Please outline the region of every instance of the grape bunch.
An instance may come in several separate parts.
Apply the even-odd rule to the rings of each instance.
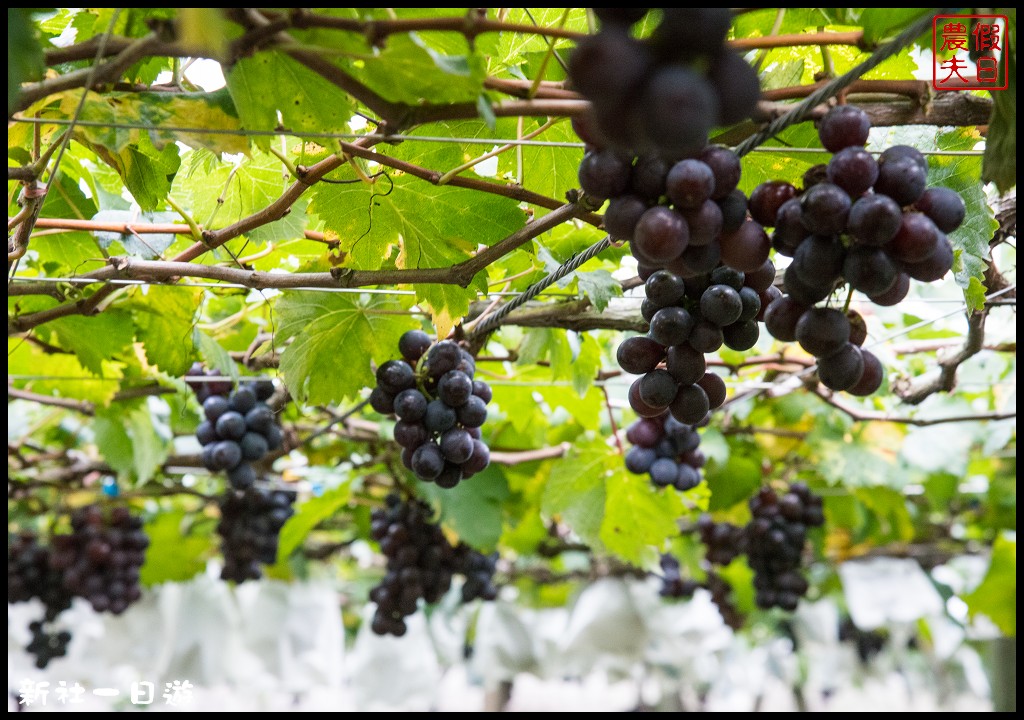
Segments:
[[[51,548],[40,543],[34,533],[25,532],[9,538],[8,557],[8,603],[26,602],[38,597],[44,605],[44,616],[40,620],[31,622],[29,628],[32,634],[32,639],[26,648],[27,652],[35,657],[35,665],[41,669],[46,667],[52,659],[65,655],[67,646],[71,638],[70,633],[51,631],[46,628],[64,611],[71,607],[73,595],[63,584],[63,573],[51,566]]]
[[[410,330],[401,336],[398,347],[403,359],[384,362],[376,371],[377,386],[371,391],[369,401],[374,410],[383,414],[394,414],[398,419],[394,428],[394,439],[402,448],[402,463],[421,480],[435,483],[444,488],[453,488],[461,481],[485,469],[490,461],[490,451],[482,440],[481,428],[487,417],[487,404],[493,396],[487,382],[475,379],[475,361],[472,355],[453,341],[446,340],[434,344],[427,334],[419,330]]]
[[[757,73],[724,43],[732,22],[728,8],[660,8],[660,23],[643,41],[632,36],[632,26],[646,16],[648,8],[593,8],[601,24],[600,31],[581,40],[569,57],[568,73],[572,86],[592,103],[592,114],[573,121],[576,129],[586,142],[634,154],[643,154],[675,159],[692,156],[705,145],[712,127],[737,123],[752,113],[761,94]]]
[[[744,618],[732,600],[732,586],[716,572],[708,571],[705,583],[699,583],[691,578],[682,578],[678,559],[669,554],[662,554],[660,560],[662,586],[659,591],[661,597],[673,599],[687,599],[692,597],[698,588],[703,587],[707,589],[724,622],[733,629],[739,629],[744,624]]]
[[[452,547],[439,525],[434,522],[432,509],[424,502],[414,499],[404,502],[395,493],[386,497],[386,507],[375,509],[371,515],[371,535],[380,545],[381,550],[387,559],[387,571],[380,583],[371,590],[369,597],[377,606],[371,627],[375,634],[401,636],[406,632],[405,618],[416,612],[420,598],[429,604],[438,602],[449,589],[454,575],[461,574],[466,578],[462,588],[462,602],[469,602],[478,597],[492,601],[498,593],[492,582],[496,556],[485,556],[462,543]]]
[[[659,592],[660,596],[675,599],[692,597],[701,584],[689,578],[684,579],[681,575],[679,561],[670,554],[661,554],[660,562],[662,586]]]
[[[747,527],[747,552],[748,564],[754,572],[755,602],[761,609],[779,607],[788,611],[795,610],[800,598],[808,591],[808,583],[800,571],[807,530],[825,524],[821,498],[815,495],[802,483],[793,483],[780,498],[771,488],[764,488],[748,502],[753,516]]]
[[[242,385],[228,396],[210,394],[203,403],[205,419],[196,429],[196,436],[203,448],[202,460],[205,467],[214,472],[225,471],[232,487],[241,490],[251,487],[259,477],[253,464],[260,461],[270,452],[282,447],[283,436],[274,412],[266,403],[274,391],[273,383],[267,380]]]
[[[458,571],[466,577],[461,589],[461,598],[463,603],[468,603],[478,598],[488,601],[492,601],[496,599],[498,591],[493,582],[498,556],[497,552],[486,555],[477,551],[464,543],[460,543],[456,548]]]
[[[77,509],[71,516],[72,533],[52,537],[50,566],[62,573],[63,586],[74,595],[85,598],[96,612],[120,614],[141,598],[140,570],[145,561],[145,553],[150,541],[144,530],[142,518],[132,515],[129,509],[123,506],[114,507],[107,513],[98,505],[93,504]]]
[[[70,632],[66,630],[48,630],[43,621],[32,621],[29,626],[33,638],[26,647],[27,652],[35,657],[35,666],[40,669],[45,669],[51,660],[65,656],[67,652],[67,647],[72,637]]]
[[[863,148],[871,126],[868,116],[858,107],[843,105],[831,109],[819,123],[819,139],[832,156],[827,164],[814,167],[805,174],[801,191],[788,182],[774,181],[761,184],[750,194],[749,211],[755,221],[774,229],[771,242],[777,253],[793,258],[784,275],[785,295],[774,300],[765,311],[764,322],[770,334],[784,342],[796,341],[818,360],[818,378],[828,388],[861,396],[872,394],[882,385],[883,370],[878,358],[860,346],[867,334],[851,323],[848,314],[835,308],[815,306],[845,286],[860,292],[879,306],[895,306],[907,296],[911,281],[932,282],[943,278],[953,266],[954,250],[946,234],[958,229],[967,211],[961,196],[945,187],[927,188],[927,161],[917,149],[903,144],[886,149],[877,159]]]
[[[747,536],[745,527],[737,526],[730,523],[715,523],[709,514],[700,516],[697,525],[700,538],[705,547],[705,559],[713,565],[727,566],[738,556],[746,551]]]
[[[196,362],[190,368],[185,377],[186,385],[192,389],[201,405],[210,397],[215,395],[226,396],[231,392],[233,385],[230,379],[226,377],[218,369],[207,369],[202,362]]]
[[[63,584],[63,574],[51,566],[51,548],[40,543],[34,533],[26,532],[9,539],[8,558],[8,603],[28,602],[34,598],[39,598],[45,606],[45,620],[52,621],[62,612],[70,607],[73,595]]]
[[[243,490],[228,490],[219,503],[221,517],[216,530],[222,539],[222,549],[224,564],[220,575],[223,580],[241,583],[247,580],[256,580],[262,577],[261,564],[272,565],[277,559],[279,533],[283,525],[294,513],[292,506],[298,494],[291,490],[275,490],[254,486],[250,486]]]
[[[637,261],[645,296],[640,310],[650,329],[646,335],[629,338],[620,345],[617,356],[621,368],[639,376],[629,391],[630,406],[642,417],[653,417],[667,410],[682,423],[694,424],[725,401],[725,387],[720,378],[706,372],[705,355],[726,347],[740,351],[752,348],[760,337],[758,322],[764,318],[764,308],[780,295],[774,287],[775,266],[769,259],[771,243],[761,224],[747,217],[747,197],[736,188],[742,173],[739,158],[727,148],[709,145],[697,157],[672,163],[640,157],[636,162],[605,152],[587,152],[579,169],[580,185],[588,195],[610,199],[604,217],[605,228],[612,237],[629,240],[631,253]]]
[[[705,463],[705,457],[699,448],[701,438],[694,427],[680,422],[671,415],[666,413],[656,417],[638,419],[627,429],[626,437],[633,445],[625,456],[626,469],[635,474],[648,474],[656,487],[673,487],[684,492],[695,488],[701,481],[701,469]]]
[[[719,266],[710,273],[691,276],[687,279],[666,269],[654,271],[646,279],[642,315],[650,323],[647,335],[627,338],[617,349],[617,361],[624,371],[641,376],[631,386],[628,397],[633,410],[642,417],[652,417],[668,411],[675,419],[688,424],[698,423],[712,410],[722,405],[726,398],[725,384],[719,376],[707,372],[705,354],[717,351],[724,345],[737,351],[752,348],[759,338],[758,322],[765,302],[773,299],[774,264],[766,260],[756,272],[745,273],[726,266]]]
[[[711,599],[718,609],[725,624],[735,630],[740,629],[744,623],[744,617],[735,604],[732,597],[733,591],[731,584],[717,573],[708,571],[706,586],[711,595]]]

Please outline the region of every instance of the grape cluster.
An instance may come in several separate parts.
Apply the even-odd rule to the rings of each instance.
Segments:
[[[833,154],[828,164],[814,167],[805,174],[802,191],[782,180],[763,183],[752,192],[749,204],[750,215],[758,222],[774,229],[771,240],[776,252],[793,258],[784,276],[785,295],[774,300],[764,312],[765,327],[777,340],[795,342],[818,359],[818,377],[826,387],[860,396],[870,395],[881,386],[884,371],[876,356],[861,347],[865,335],[839,309],[815,306],[845,284],[882,306],[895,306],[908,295],[911,279],[929,283],[943,278],[953,266],[954,252],[946,234],[955,230],[964,220],[966,208],[960,195],[944,187],[927,188],[927,161],[914,147],[899,145],[886,149],[877,159],[864,149],[871,123],[860,108],[843,104],[830,110],[818,125],[820,141]]]
[[[142,518],[132,515],[128,507],[114,507],[106,514],[99,505],[89,505],[75,511],[71,518],[72,533],[65,535],[57,535],[52,538],[50,566],[63,573],[63,585],[70,592],[89,601],[95,611],[120,614],[141,598],[140,570],[145,561],[145,552],[149,545],[149,539],[143,529]]]
[[[759,337],[758,320],[763,319],[764,308],[781,294],[774,288],[775,266],[769,259],[771,243],[762,225],[747,217],[747,197],[736,188],[742,174],[739,158],[730,150],[717,146],[706,146],[697,157],[672,163],[642,157],[634,163],[622,156],[609,156],[607,151],[590,151],[584,156],[579,173],[580,186],[591,196],[610,199],[604,215],[604,227],[612,237],[628,240],[644,286],[643,317],[650,324],[647,335],[629,338],[620,345],[617,356],[622,370],[639,376],[628,393],[631,406],[642,417],[653,417],[667,410],[682,423],[694,424],[725,401],[725,384],[715,375],[706,373],[705,355],[726,347],[740,351],[754,347]]]
[[[680,570],[680,564],[676,558],[669,554],[661,554],[660,562],[662,586],[659,592],[660,596],[675,599],[692,597],[701,584],[689,578],[682,578]]]
[[[712,602],[716,605],[725,624],[735,630],[740,629],[744,623],[744,617],[735,604],[732,597],[733,589],[729,582],[714,572],[708,572],[706,586],[711,595]]]
[[[28,602],[34,598],[39,598],[45,606],[45,620],[52,621],[62,612],[70,607],[73,595],[63,584],[63,574],[51,566],[51,548],[40,543],[34,533],[25,532],[9,540],[8,557],[8,603]]]
[[[461,589],[462,603],[468,603],[478,598],[488,601],[496,600],[498,591],[493,582],[498,556],[497,552],[486,555],[475,550],[461,542],[456,548],[459,571],[466,577]]]
[[[405,618],[415,613],[421,598],[427,603],[436,603],[450,588],[453,575],[462,573],[466,578],[462,588],[462,600],[467,603],[478,597],[492,601],[498,593],[492,582],[496,556],[484,556],[462,543],[452,547],[438,524],[433,521],[433,512],[427,504],[415,499],[404,502],[395,494],[387,496],[385,508],[377,508],[371,515],[371,536],[380,543],[381,550],[387,559],[387,571],[380,583],[371,590],[369,598],[378,605],[370,628],[375,634],[401,636],[406,632]]]
[[[730,523],[715,523],[709,515],[702,515],[698,521],[697,526],[700,538],[705,547],[705,559],[713,565],[727,566],[739,555],[746,551],[747,539],[745,527],[737,526]]]
[[[225,471],[233,488],[243,490],[253,485],[259,477],[253,464],[282,446],[283,437],[274,412],[266,403],[275,390],[272,382],[265,380],[243,385],[226,397],[222,395],[209,395],[203,403],[205,419],[196,429],[196,436],[203,448],[202,460],[205,467],[214,472]]]
[[[32,621],[29,626],[33,638],[26,647],[27,652],[35,657],[35,666],[40,669],[45,669],[52,659],[65,656],[67,652],[67,647],[72,637],[70,632],[66,630],[54,631],[48,630],[43,621]]]
[[[225,377],[218,369],[207,369],[202,362],[196,362],[190,368],[185,377],[186,385],[192,389],[201,405],[208,398],[215,395],[226,396],[231,392],[233,385],[230,378]],[[221,380],[210,380],[210,378],[224,378]]]
[[[261,564],[271,565],[276,562],[280,529],[294,513],[292,506],[297,496],[292,490],[273,490],[251,485],[244,490],[228,490],[219,503],[221,517],[216,530],[222,539],[222,551],[224,558],[224,566],[221,572],[221,579],[238,583],[262,578]]]
[[[705,354],[715,352],[724,345],[737,351],[752,348],[759,338],[758,320],[766,301],[773,299],[774,265],[766,259],[757,271],[746,273],[727,266],[719,266],[710,273],[693,275],[687,279],[667,269],[656,270],[646,278],[642,315],[650,323],[647,335],[627,338],[617,349],[617,360],[623,370],[640,376],[629,389],[630,406],[640,417],[652,417],[667,411],[680,422],[691,424],[699,423],[710,411],[722,405],[726,398],[726,389],[721,377],[707,371]]]
[[[681,491],[691,490],[701,483],[701,469],[705,463],[705,457],[699,448],[700,436],[694,427],[680,422],[667,412],[657,417],[638,419],[627,430],[626,439],[634,445],[625,455],[625,466],[631,472],[637,474],[648,473],[654,485],[658,487],[672,486]]]
[[[747,553],[748,563],[755,573],[754,581],[756,605],[763,609],[778,607],[788,611],[795,610],[800,598],[808,591],[808,584],[800,570],[807,529],[824,525],[824,517],[821,498],[812,494],[805,484],[795,482],[781,498],[770,488],[764,488],[748,502],[753,518],[747,527]]]
[[[481,428],[487,417],[487,404],[493,396],[487,382],[475,379],[475,359],[455,341],[444,340],[435,344],[427,334],[418,330],[410,330],[401,336],[398,347],[403,359],[384,362],[376,371],[377,386],[371,391],[369,401],[374,410],[383,414],[394,414],[398,419],[394,428],[394,439],[402,448],[402,463],[422,480],[435,483],[444,488],[450,488],[486,468],[490,461],[490,451],[481,439]]]
[[[632,26],[647,14],[648,8],[593,8],[601,24],[599,32],[582,40],[569,56],[568,73],[572,86],[592,102],[593,114],[574,121],[578,133],[588,142],[632,153],[646,154],[674,159],[692,156],[706,144],[709,132],[715,126],[737,123],[751,114],[761,94],[756,72],[724,43],[732,22],[727,8],[660,8],[660,21],[649,37],[642,40],[632,37]]]

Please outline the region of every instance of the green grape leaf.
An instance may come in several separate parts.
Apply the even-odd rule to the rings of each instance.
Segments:
[[[605,519],[607,495],[606,482],[610,474],[608,448],[602,443],[594,443],[586,446],[572,448],[567,456],[555,461],[552,465],[541,503],[541,511],[550,516],[560,516],[585,543],[597,547],[601,546],[601,529]]]
[[[351,499],[351,484],[345,483],[323,493],[322,495],[308,499],[298,506],[295,513],[281,528],[278,553],[279,562],[290,556],[305,540],[313,529],[323,521],[335,515]]]
[[[353,74],[387,100],[416,106],[425,102],[444,103],[474,103],[484,89],[483,81],[486,74],[482,56],[475,54],[446,54],[426,44],[420,34],[414,33],[390,35],[386,48],[363,61],[361,69],[354,69]]]
[[[502,534],[503,518],[503,504],[510,496],[508,482],[502,470],[492,463],[486,470],[463,481],[453,489],[445,490],[432,483],[419,483],[420,494],[440,508],[440,520],[454,530],[462,541],[482,552],[492,552]]]
[[[604,311],[612,298],[621,296],[622,292],[621,283],[613,277],[611,273],[603,269],[586,272],[577,271],[573,273],[580,289],[599,312]]]
[[[227,86],[243,127],[252,130],[269,130],[280,127],[289,133],[335,149],[339,148],[336,140],[329,140],[316,134],[345,132],[355,111],[351,98],[337,86],[281,51],[267,51],[239,59],[227,74]],[[263,135],[254,138],[254,144],[266,150],[274,140],[272,136]]]
[[[169,582],[185,582],[205,571],[207,557],[214,553],[214,540],[211,532],[200,534],[195,525],[186,531],[187,513],[183,510],[162,510],[150,518],[143,528],[150,539],[150,545],[146,552],[146,559],[140,571],[140,582],[147,587]]]
[[[203,291],[197,289],[174,287],[161,287],[151,286],[145,295],[137,294],[126,307],[132,311],[137,329],[137,338],[143,345],[148,361],[169,375],[180,376],[185,374],[194,360],[195,344],[193,335],[195,314]]]
[[[600,532],[604,547],[637,566],[651,559],[652,549],[660,551],[671,538],[678,535],[679,529],[676,520],[683,512],[683,505],[680,494],[673,489],[655,489],[647,476],[634,475],[625,470],[621,456],[612,454],[611,458],[615,465],[607,478],[605,515]]]
[[[361,389],[376,385],[371,361],[377,365],[398,356],[397,343],[402,333],[419,325],[412,317],[401,313],[402,307],[393,299],[378,294],[365,299],[349,294],[305,291],[291,293],[280,299],[275,307],[279,337],[283,340],[293,338],[282,354],[280,367],[289,390],[298,401],[304,403],[332,403],[355,397]]]
[[[37,31],[32,21],[32,14],[39,13],[39,9],[29,8],[8,8],[8,111],[9,117],[13,112],[23,83],[41,80],[45,69],[43,53],[40,44]]]
[[[711,494],[708,510],[714,511],[727,509],[738,503],[745,502],[761,484],[762,474],[759,463],[755,458],[730,453],[725,463],[711,462],[704,468],[704,476]]]
[[[123,369],[120,364],[104,361],[101,365],[99,375],[82,365],[74,354],[47,353],[35,345],[27,342],[22,338],[9,338],[8,371],[9,379],[15,386],[43,395],[50,395],[87,401],[101,406],[109,403],[120,388]]]
[[[122,353],[129,349],[134,339],[134,329],[130,315],[126,310],[112,309],[92,317],[70,317],[60,318],[46,325],[46,329],[53,331],[61,347],[72,351],[84,367],[98,376],[102,376],[107,362],[119,360]]]
[[[380,181],[370,188],[364,184],[319,186],[308,208],[323,220],[327,229],[341,238],[341,249],[348,255],[347,267],[376,270],[391,265],[399,269],[448,267],[468,259],[481,246],[490,246],[523,227],[525,215],[513,199],[452,187],[438,187],[409,176],[394,177],[390,193]],[[457,318],[468,312],[469,302],[483,286],[478,284],[467,290],[454,285],[414,285],[418,298],[429,304],[439,336],[446,335]],[[482,273],[475,282],[482,283]]]
[[[118,404],[97,412],[93,425],[97,447],[104,459],[119,475],[132,477],[142,484],[153,478],[170,452],[170,444],[155,431],[152,418],[144,403],[133,406]]]
[[[980,183],[982,167],[981,159],[974,156],[930,156],[929,161],[929,185],[947,187],[959,193],[966,205],[966,217],[960,227],[948,235],[955,252],[954,275],[957,283],[963,290],[971,312],[983,308],[985,272],[990,258],[989,243],[998,226]],[[962,129],[940,135],[937,139],[939,147],[945,150],[961,150],[972,149],[980,138],[975,134]],[[976,304],[979,299],[978,285],[981,288],[982,305]]]
[[[982,614],[988,617],[1007,637],[1016,637],[1016,544],[1015,537],[1002,533],[994,542],[989,567],[980,585],[972,592],[963,598],[967,604],[971,615]]]
[[[1002,194],[1016,186],[1016,60],[1015,49],[1016,39],[1015,32],[1010,31],[1007,41],[1007,48],[1001,61],[1008,64],[1008,89],[991,91],[994,105],[987,135],[983,159],[982,178],[985,182],[993,182]]]

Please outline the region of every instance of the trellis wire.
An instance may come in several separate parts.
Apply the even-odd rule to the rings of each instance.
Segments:
[[[286,294],[292,292],[314,292],[375,295],[401,297],[413,297],[417,295],[416,291],[393,288],[373,287],[352,288],[312,286],[304,287],[286,287],[282,288],[256,287],[239,283],[219,282],[173,282],[117,278],[105,280],[81,277],[48,277],[20,275],[10,279],[14,282],[30,284],[34,283],[90,285],[99,283],[122,286],[176,288],[226,289],[248,290]],[[914,298],[913,302],[923,304],[953,304],[964,305],[962,300],[951,298]],[[549,297],[582,300],[586,297],[579,293],[554,291],[540,293],[534,297]],[[479,293],[478,298],[508,297],[512,298],[519,297],[521,293],[514,291],[488,291]],[[1016,305],[1015,300],[988,303],[992,306],[1007,305]],[[625,295],[618,299],[640,301],[639,297]]]
[[[769,124],[765,129],[757,133],[738,145],[735,150],[737,156],[742,157],[787,127],[804,119],[810,111],[824,100],[831,97],[907,45],[915,38],[927,30],[936,15],[942,14],[945,10],[939,10],[923,16],[897,36],[894,40],[879,48],[865,61],[811,94],[787,113]],[[503,306],[482,322],[475,326],[469,337],[476,338],[497,328],[503,318],[516,308],[527,302],[549,286],[575,270],[587,261],[612,245],[611,237],[605,238],[576,255],[549,275],[526,290],[522,295]]]
[[[293,130],[286,133],[280,131],[216,128],[197,128],[124,122],[80,121],[75,125],[94,128],[156,131],[200,135],[222,135],[244,137],[304,137],[350,141],[374,137],[384,141],[449,143],[472,145],[510,145],[526,147],[577,149],[585,149],[586,145],[582,142],[531,140],[513,138],[450,137],[397,134],[374,136],[356,133],[333,133],[313,131]],[[797,153],[820,154],[829,152],[821,148],[781,147],[755,147],[748,152],[775,153]],[[930,150],[920,151],[923,155],[944,156],[982,156],[984,151],[976,150]],[[13,123],[46,124],[63,126],[70,125],[71,120],[38,118],[12,118]]]
[[[953,316],[967,309],[967,304],[961,301],[957,309],[941,315],[920,321],[874,341],[866,347],[876,347],[939,321]],[[116,377],[107,378],[91,376],[63,376],[43,375],[9,374],[7,379],[15,380],[58,381],[81,382],[120,382],[124,378]],[[1008,286],[987,295],[985,299],[987,304],[998,297],[1016,290],[1016,282]],[[224,377],[210,377],[198,376],[189,378],[189,382],[222,382]],[[813,366],[797,375],[801,376],[807,374],[815,368]],[[506,384],[515,381],[500,381]],[[498,380],[489,384],[498,384]],[[552,384],[546,383],[542,387]],[[566,381],[567,386],[572,384]]]
[[[833,96],[867,72],[873,69],[907,45],[930,28],[935,17],[955,11],[955,8],[943,8],[927,13],[905,29],[896,38],[875,50],[871,56],[851,70],[810,94],[790,111],[771,122],[762,130],[740,143],[735,150],[738,155],[742,156],[791,125],[804,120],[812,109]]]
[[[76,284],[80,285],[105,284],[120,286],[138,286],[252,290],[264,292],[270,291],[283,293],[300,291],[305,292],[319,292],[353,294],[367,294],[391,296],[416,296],[416,291],[387,288],[371,288],[317,287],[319,286],[278,288],[268,287],[255,287],[239,283],[221,282],[177,282],[173,283],[134,279],[115,278],[99,280],[94,278],[80,277],[46,277],[21,275],[11,278],[12,281],[25,283]],[[478,297],[517,297],[519,293],[511,291],[480,292]],[[578,293],[566,292],[545,293],[545,297],[562,297],[580,299]]]
[[[513,300],[507,303],[474,327],[468,335],[471,339],[479,337],[497,328],[505,317],[513,310],[539,295],[546,288],[568,275],[612,245],[610,235],[577,254],[546,277],[534,284]]]

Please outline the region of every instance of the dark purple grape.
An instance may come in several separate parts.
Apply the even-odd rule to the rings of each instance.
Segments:
[[[426,397],[417,389],[413,388],[402,391],[396,395],[393,404],[394,413],[398,418],[407,422],[417,422],[423,418],[426,412],[428,401]]]
[[[470,397],[466,403],[457,409],[457,420],[463,427],[471,430],[479,428],[483,425],[487,417],[486,401],[475,395]]]
[[[818,128],[819,137],[825,149],[833,153],[837,153],[846,147],[866,145],[871,124],[868,115],[860,108],[850,105],[838,105],[829,110],[819,123]]]
[[[853,288],[870,296],[882,295],[891,289],[896,280],[899,270],[895,262],[883,249],[869,246],[858,245],[851,248],[847,253],[843,267],[843,275]]]
[[[854,202],[850,210],[847,231],[859,243],[875,246],[881,246],[891,242],[900,229],[904,214],[898,204],[886,195],[871,194],[860,198]]]
[[[722,211],[718,204],[712,200],[707,200],[696,210],[683,212],[689,231],[689,246],[696,246],[701,247],[706,246],[715,241],[721,234],[724,225]]]
[[[620,367],[626,372],[637,375],[646,373],[656,368],[665,356],[665,347],[649,337],[643,336],[635,336],[626,339],[619,346],[617,353],[617,360]]]
[[[643,403],[652,408],[667,408],[675,397],[678,389],[678,384],[669,372],[661,369],[656,369],[640,377],[638,388],[639,396]]]
[[[864,361],[861,350],[857,345],[847,342],[839,351],[818,360],[818,375],[821,382],[827,387],[835,391],[843,391],[855,386],[861,377],[864,370]]]
[[[837,235],[845,230],[851,205],[850,197],[842,188],[830,183],[821,183],[806,191],[800,200],[802,216],[801,221],[810,234],[829,235]]]
[[[748,205],[751,216],[755,221],[766,227],[774,227],[779,209],[783,204],[797,196],[797,189],[790,183],[783,181],[769,181],[759,184],[750,195]]]
[[[641,151],[660,151],[665,157],[678,158],[693,156],[706,145],[708,134],[719,116],[719,99],[713,91],[714,86],[697,72],[686,67],[672,64],[659,67],[652,72],[648,78],[637,106],[641,108],[642,138],[637,149]]]
[[[701,152],[698,159],[708,165],[711,169],[715,179],[714,188],[711,194],[711,200],[721,201],[734,192],[741,178],[741,165],[739,157],[729,148],[718,145],[709,145]]]
[[[579,166],[578,177],[581,188],[590,196],[600,199],[607,199],[624,194],[629,187],[631,168],[631,159],[619,150],[606,149],[599,151],[586,152]]]
[[[757,73],[742,56],[724,46],[720,53],[712,61],[708,69],[708,83],[716,90],[719,108],[718,125],[730,125],[741,122],[752,115],[761,96],[760,81]]]
[[[826,357],[836,352],[849,342],[850,330],[849,321],[843,312],[833,308],[810,308],[802,315],[797,323],[795,333],[796,339],[807,353],[819,358]]]
[[[708,398],[710,409],[715,409],[722,406],[726,399],[727,392],[725,382],[719,375],[712,373],[705,373],[696,384],[702,388]]]
[[[759,329],[756,321],[752,320],[741,320],[723,328],[723,334],[724,344],[732,350],[741,351],[745,351],[755,346],[759,338]]]
[[[439,476],[444,469],[445,465],[444,455],[439,447],[431,442],[427,442],[416,449],[412,457],[412,471],[422,480],[433,480]]]
[[[467,402],[473,391],[473,382],[468,375],[458,370],[452,370],[440,378],[438,385],[438,398],[452,408],[459,408]]]
[[[715,177],[710,167],[703,162],[693,159],[686,159],[678,162],[670,169],[666,179],[666,194],[678,210],[697,210],[710,198],[715,186]]]
[[[442,433],[455,426],[457,419],[456,410],[438,398],[429,402],[423,419],[423,423],[427,431],[433,434]]]
[[[829,181],[845,190],[853,198],[858,198],[873,187],[879,175],[879,169],[878,164],[874,157],[861,146],[848,146],[836,153],[831,159],[827,167],[827,176]]]
[[[748,205],[746,196],[739,190],[734,190],[723,198],[716,201],[722,213],[723,222],[722,229],[722,233],[728,233],[735,232],[746,221]]]
[[[400,337],[398,344],[399,351],[404,359],[409,362],[415,364],[420,358],[429,348],[432,342],[430,336],[420,330],[409,330]]]
[[[700,301],[700,308],[702,316],[719,327],[723,327],[735,322],[739,319],[743,311],[743,303],[738,292],[732,287],[722,284],[710,286],[702,295]]]
[[[752,272],[760,268],[769,257],[771,242],[760,223],[752,221],[747,221],[734,232],[723,235],[720,240],[722,262],[731,267],[742,272]]]
[[[876,193],[887,195],[900,205],[905,206],[913,204],[921,197],[925,190],[927,181],[927,173],[911,157],[903,157],[889,162],[884,161],[879,163],[879,175],[874,187]]]
[[[649,206],[647,202],[634,195],[620,195],[612,198],[609,202],[604,215],[604,228],[611,237],[627,241],[633,238],[637,223]]]
[[[915,208],[929,217],[942,232],[950,233],[959,228],[966,216],[966,207],[963,199],[960,194],[948,188],[942,187],[927,188],[915,204]]]
[[[699,384],[680,387],[669,408],[672,416],[681,423],[694,424],[701,421],[711,409],[708,396]]]
[[[415,387],[415,375],[412,367],[406,362],[399,360],[392,360],[386,362],[379,367],[376,374],[377,385],[389,394],[396,395],[404,390]]]
[[[895,236],[887,249],[894,258],[904,263],[914,263],[923,261],[935,252],[939,241],[940,233],[931,219],[922,213],[914,212],[907,212],[902,215],[901,224]]]
[[[856,383],[846,390],[851,394],[862,397],[870,395],[877,391],[880,387],[884,378],[884,369],[881,363],[875,355],[865,349],[861,351],[864,367],[861,376]]]
[[[686,289],[686,285],[683,279],[677,275],[667,270],[658,270],[649,277],[645,283],[645,296],[660,308],[671,306],[681,302]]]
[[[639,258],[655,265],[664,265],[679,257],[686,248],[689,240],[688,228],[682,215],[664,206],[656,206],[647,210],[638,220],[631,245],[632,252]]]
[[[655,313],[650,322],[650,337],[658,343],[667,347],[684,343],[688,339],[696,321],[686,309],[676,306],[661,308]]]

